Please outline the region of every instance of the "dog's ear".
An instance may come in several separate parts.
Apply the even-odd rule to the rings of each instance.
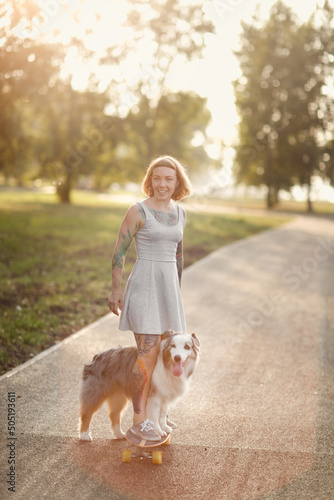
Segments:
[[[161,337],[161,340],[163,340],[167,339],[171,337],[175,334],[174,330],[168,330],[166,331],[165,331]]]
[[[192,336],[194,346],[199,350],[200,346],[200,342],[199,339],[195,333],[192,333],[191,338]]]

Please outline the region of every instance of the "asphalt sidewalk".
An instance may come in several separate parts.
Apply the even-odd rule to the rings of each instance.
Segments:
[[[133,344],[132,334],[118,331],[118,318],[109,314],[25,364],[0,378],[0,431],[2,447],[0,461],[0,498],[61,500],[108,499],[167,500],[171,499],[268,500],[333,500],[334,494],[334,220],[330,218],[298,217],[287,224],[222,248],[187,269],[184,274],[182,290],[189,332],[195,331],[201,340],[202,356],[188,392],[172,411],[171,418],[179,424],[173,433],[171,445],[164,449],[162,466],[156,466],[147,461],[123,464],[120,457],[125,442],[115,440],[111,433],[106,408],[96,415],[92,424],[93,442],[79,442],[77,435],[79,382],[83,365],[96,353],[119,344]],[[129,406],[123,420],[124,429],[130,426],[132,414]],[[9,491],[10,479],[16,492]],[[12,428],[12,436],[8,429],[8,417]]]

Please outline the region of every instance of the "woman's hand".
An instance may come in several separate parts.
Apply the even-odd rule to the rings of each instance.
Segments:
[[[116,290],[111,292],[108,298],[108,304],[110,309],[115,315],[119,316],[119,310],[122,310],[123,304],[123,295],[121,291],[120,290]]]

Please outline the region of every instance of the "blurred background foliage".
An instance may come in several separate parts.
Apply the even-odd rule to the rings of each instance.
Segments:
[[[0,5],[0,65],[1,69],[0,90],[0,172],[6,181],[14,178],[18,185],[37,178],[52,181],[62,202],[70,202],[70,193],[81,178],[89,178],[90,186],[100,190],[108,188],[112,182],[141,181],[147,165],[156,154],[172,153],[196,171],[208,163],[206,130],[211,118],[205,99],[192,92],[169,92],[165,83],[175,58],[186,61],[200,56],[205,45],[204,35],[213,31],[213,25],[205,19],[200,5],[193,4],[186,5],[174,0],[163,2],[156,0],[150,2],[150,15],[147,19],[147,1],[132,2],[124,24],[132,28],[131,36],[120,45],[116,43],[101,52],[89,50],[85,43],[89,30],[80,39],[72,37],[68,44],[60,43],[56,32],[51,44],[37,29],[39,19],[45,13],[34,1],[10,0]],[[89,66],[89,61],[93,59],[106,68],[115,68],[116,77],[110,79],[108,84],[102,91],[96,75],[92,71],[86,91],[73,88],[73,74],[67,74],[62,65],[69,50],[75,50],[79,62]],[[139,41],[148,33],[152,44],[150,57],[142,66],[137,81],[129,82],[120,74],[121,63],[137,53]],[[191,144],[196,134],[201,136],[201,144]],[[64,4],[55,0],[56,9]],[[179,25],[180,17],[184,22]]]
[[[189,167],[191,175],[202,173],[208,168],[223,168],[223,139],[219,155],[212,159],[208,153],[211,139],[207,131],[211,118],[204,98],[193,92],[171,91],[168,81],[176,66],[203,56],[208,35],[214,33],[214,26],[205,14],[202,2],[178,0],[129,0],[123,25],[130,35],[103,49],[92,49],[87,42],[92,33],[89,28],[83,28],[82,35],[65,39],[60,30],[52,27],[52,13],[46,8],[67,10],[69,1],[55,0],[43,3],[30,0],[9,0],[0,2],[0,173],[4,184],[14,182],[20,186],[38,179],[56,185],[59,201],[70,203],[71,191],[79,185],[103,191],[113,183],[140,182],[149,161],[158,154],[173,154]],[[267,186],[267,207],[273,207],[278,201],[280,189],[288,190],[295,185],[311,185],[312,175],[318,175],[334,184],[334,138],[333,73],[334,51],[333,10],[327,0],[318,8],[306,23],[300,23],[291,8],[279,0],[272,8],[268,19],[261,19],[256,12],[251,22],[244,24],[237,56],[242,73],[234,83],[236,104],[240,117],[238,140],[234,146],[236,152],[234,172],[237,181],[251,186]],[[78,90],[74,84],[75,67],[70,71],[64,66],[69,54],[75,54],[76,61],[90,72],[85,89]],[[135,78],[129,78],[124,68],[140,61]],[[102,84],[96,67],[110,73],[110,79]],[[81,1],[77,0],[73,17],[79,16]],[[224,70],[224,61],[217,60],[217,71]],[[313,209],[309,197],[308,208]]]
[[[288,190],[295,185],[308,185],[308,210],[312,210],[310,194],[312,176],[317,175],[334,182],[334,81],[333,76],[334,48],[333,10],[327,1],[317,9],[306,23],[299,23],[291,8],[287,7],[281,0],[272,7],[268,20],[262,21],[255,12],[251,23],[243,25],[240,49],[236,52],[242,72],[241,76],[234,83],[236,103],[240,117],[239,132],[239,142],[236,148],[236,172],[238,180],[254,186],[267,185],[267,207],[273,207],[277,202],[280,189]]]

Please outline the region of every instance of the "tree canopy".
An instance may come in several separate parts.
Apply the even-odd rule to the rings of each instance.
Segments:
[[[87,42],[91,31],[87,27],[80,38],[75,37],[65,44],[55,29],[54,38],[50,37],[54,13],[41,10],[41,6],[30,0],[10,0],[1,6],[3,22],[0,26],[0,103],[2,111],[0,119],[0,171],[5,178],[12,177],[22,184],[26,179],[42,178],[54,182],[61,202],[69,202],[71,190],[82,177],[90,178],[95,188],[104,189],[114,182],[122,182],[128,179],[137,181],[143,176],[147,163],[158,154],[172,154],[191,167],[191,171],[205,167],[209,159],[204,147],[207,141],[206,130],[211,118],[204,99],[191,92],[170,92],[167,81],[175,63],[200,57],[205,46],[205,35],[213,31],[213,25],[206,19],[200,2],[185,3],[179,0],[160,1],[129,0],[124,26],[130,35],[121,44],[117,42],[101,50],[92,50]],[[67,69],[65,63],[70,53],[90,72],[85,89],[78,90],[73,84],[76,68]],[[102,85],[93,69],[94,65],[109,70],[111,77],[107,84]],[[202,139],[201,145],[194,147],[191,142],[200,135]],[[66,10],[65,2],[56,2],[54,8]],[[132,67],[131,78],[126,70],[136,62],[137,71]],[[49,19],[50,30],[42,28]]]
[[[236,148],[236,172],[239,181],[254,185],[264,185],[268,187],[267,204],[271,208],[278,200],[279,189],[290,189],[294,184],[307,185],[310,193],[312,175],[317,174],[331,178],[331,166],[325,151],[330,150],[333,138],[332,133],[328,134],[333,116],[333,94],[329,94],[329,82],[333,82],[333,26],[331,22],[333,12],[327,1],[324,7],[320,18],[318,9],[306,23],[300,23],[291,9],[280,0],[272,7],[268,20],[261,20],[257,12],[250,23],[244,23],[240,49],[236,52],[242,74],[234,83],[236,102],[240,117],[239,130],[239,143]],[[309,210],[312,202],[309,197]]]

